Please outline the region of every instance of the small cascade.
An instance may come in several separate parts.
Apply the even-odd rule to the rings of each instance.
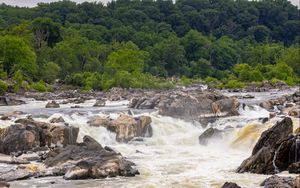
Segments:
[[[300,151],[300,138],[298,137],[295,141],[295,162],[296,162],[300,161],[300,153],[299,155]]]
[[[276,165],[276,160],[278,152],[281,148],[281,147],[284,142],[283,141],[277,149],[276,149],[273,159],[272,163],[273,161],[274,170],[275,174],[279,173],[280,172],[277,166]]]
[[[73,132],[73,128],[72,127],[68,127],[69,131],[69,144],[74,144],[73,141],[74,140],[73,137],[74,139]]]
[[[294,137],[293,143],[290,149],[289,154],[289,162],[290,164],[295,162],[299,162],[300,160],[300,138],[298,135],[295,139]]]

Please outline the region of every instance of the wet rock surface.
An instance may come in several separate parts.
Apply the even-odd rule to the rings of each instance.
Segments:
[[[53,101],[49,102],[48,102],[45,107],[46,108],[59,108],[60,106],[57,102]]]
[[[120,176],[134,176],[140,173],[137,170],[133,168],[133,163],[128,161],[118,153],[112,150],[107,150],[104,148],[92,138],[88,136],[84,136],[83,142],[75,145],[69,145],[64,148],[59,148],[50,152],[44,163],[48,167],[53,167],[57,166],[61,169],[65,169],[64,176],[65,179],[77,179],[100,178]],[[69,166],[66,168],[59,166]]]
[[[129,105],[130,108],[145,109],[152,109],[157,108],[160,115],[169,116],[186,120],[191,121],[198,121],[206,124],[210,121],[214,121],[219,117],[223,117],[235,115],[239,115],[238,114],[239,103],[237,99],[233,97],[231,98],[215,92],[201,91],[203,90],[200,89],[196,90],[177,91],[177,90],[153,94],[149,93],[140,97],[136,97],[132,99]]]
[[[114,119],[110,119],[109,117],[96,117],[93,119],[88,121],[87,123],[91,126],[98,126],[96,127],[102,126],[115,133],[116,133],[116,140],[120,142],[128,142],[137,137],[151,137],[152,135],[152,129],[151,125],[152,119],[148,116],[143,116],[135,117],[124,114],[121,114],[118,118]]]
[[[282,120],[269,129],[262,133],[260,138],[253,149],[252,156],[245,160],[236,171],[241,173],[248,172],[262,174],[274,174],[286,170],[290,164],[300,161],[300,155],[299,157],[300,148],[298,144],[300,140],[300,135],[292,135],[293,131],[293,126],[292,121],[288,116]]]
[[[5,128],[0,129],[0,153],[9,154],[12,152],[22,151],[26,151],[32,149],[36,147],[56,145],[63,145],[72,144],[76,143],[77,137],[79,130],[80,129],[72,126],[54,125],[43,122],[35,121],[32,119],[20,119],[14,122],[17,123]]]
[[[4,96],[0,96],[0,106],[11,106],[25,104],[25,101],[19,99],[13,98],[15,97]]]
[[[211,127],[211,128],[206,129],[199,137],[199,143],[202,145],[207,145],[210,139],[215,138],[213,137],[218,137],[222,136],[222,131],[219,130]]]
[[[275,175],[274,175],[269,178],[268,178],[263,182],[260,184],[265,188],[299,188],[300,186],[300,176],[296,177],[297,178],[289,177],[282,177]]]

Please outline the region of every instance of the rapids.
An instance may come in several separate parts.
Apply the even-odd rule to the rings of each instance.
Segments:
[[[177,119],[161,116],[157,112],[145,111],[135,111],[135,114],[143,114],[150,115],[152,119],[153,137],[149,138],[143,138],[143,141],[134,141],[128,144],[118,143],[115,139],[115,135],[102,127],[91,127],[86,123],[91,117],[101,114],[108,114],[116,118],[119,112],[128,112],[127,106],[128,101],[116,102],[109,102],[106,107],[91,107],[95,101],[91,100],[81,105],[83,108],[75,109],[71,109],[72,104],[63,105],[58,109],[48,109],[44,108],[46,101],[40,102],[29,100],[27,104],[19,106],[9,107],[0,107],[0,113],[11,112],[9,111],[20,110],[32,115],[37,120],[44,121],[48,121],[52,118],[62,116],[68,124],[80,127],[78,142],[81,141],[84,135],[90,135],[103,145],[111,147],[135,163],[141,175],[129,178],[123,177],[100,179],[102,180],[85,180],[67,181],[59,177],[52,177],[33,179],[11,182],[11,188],[30,187],[61,187],[65,188],[70,187],[74,188],[101,187],[117,188],[122,187],[150,188],[159,187],[202,187],[200,188],[220,187],[227,181],[235,182],[243,187],[250,188],[258,187],[261,182],[269,176],[264,175],[252,174],[247,173],[241,174],[235,173],[235,169],[240,165],[243,160],[250,156],[253,147],[262,132],[274,123],[264,125],[257,119],[267,117],[269,113],[257,105],[257,99],[253,104],[249,100],[245,109],[240,110],[241,116],[222,118],[213,123],[208,125],[225,131],[225,137],[212,139],[206,147],[199,144],[198,137],[205,129],[198,123],[187,122]],[[9,122],[0,120],[1,127],[9,126],[13,121]],[[270,97],[270,95],[257,93],[259,100],[262,100],[265,96]]]

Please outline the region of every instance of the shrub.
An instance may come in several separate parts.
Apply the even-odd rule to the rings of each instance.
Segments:
[[[47,90],[47,88],[45,84],[41,79],[39,82],[32,84],[32,88],[36,91],[41,92],[46,92]]]
[[[0,80],[0,95],[5,95],[3,94],[7,91],[8,87],[8,86],[4,81]]]
[[[236,80],[229,80],[225,85],[224,83],[224,87],[226,88],[233,89],[246,87],[245,86],[243,82],[240,82]]]

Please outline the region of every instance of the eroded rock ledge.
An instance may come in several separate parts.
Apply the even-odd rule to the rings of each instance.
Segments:
[[[300,138],[300,134],[292,135],[293,131],[293,124],[291,118],[285,117],[284,119],[277,123],[272,127],[264,132],[262,134],[255,146],[250,157],[243,162],[237,170],[238,173],[248,172],[262,174],[273,174],[287,170],[291,166],[298,165],[296,163],[300,161],[300,144],[299,146]]]

